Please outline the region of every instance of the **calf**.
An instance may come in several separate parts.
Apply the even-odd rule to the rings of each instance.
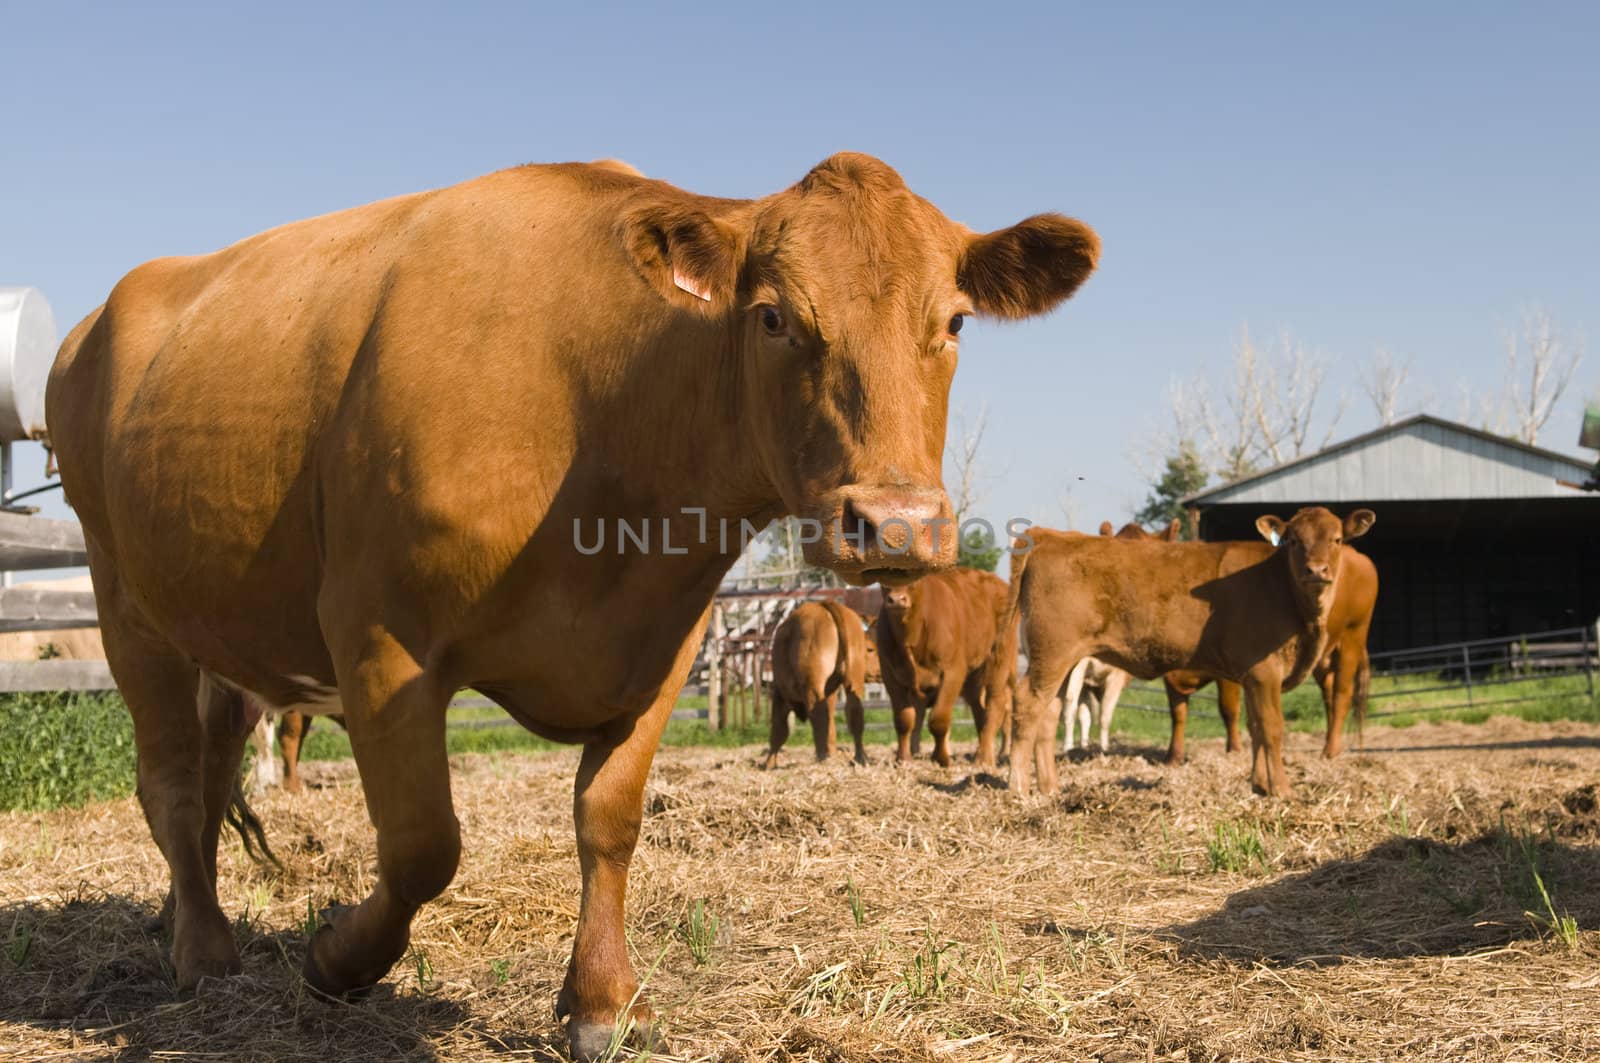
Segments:
[[[886,586],[876,632],[883,680],[893,707],[897,738],[897,763],[909,762],[913,753],[912,737],[920,731],[925,713],[935,740],[933,759],[945,768],[951,764],[948,739],[956,697],[963,697],[972,711],[979,734],[975,768],[994,768],[996,761],[995,737],[1008,716],[1016,672],[1017,634],[1015,618],[1006,611],[1006,584],[993,574],[965,567],[930,574],[906,586]]]
[[[1359,729],[1367,712],[1370,669],[1367,640],[1378,594],[1378,575],[1372,560],[1352,547],[1343,547],[1342,573],[1329,611],[1327,649],[1312,671],[1325,705],[1326,729],[1323,757],[1330,760],[1342,752],[1343,729],[1350,710],[1354,708]],[[1164,677],[1173,729],[1166,762],[1179,765],[1184,759],[1184,733],[1189,697],[1216,677],[1181,671]],[[1227,751],[1239,750],[1238,722],[1241,691],[1238,684],[1221,678],[1217,682],[1219,709],[1227,730]],[[1264,554],[1271,550],[1265,543],[1237,543]]]
[[[1070,670],[1083,656],[1094,655],[1143,679],[1189,669],[1241,682],[1246,697],[1253,749],[1252,781],[1259,791],[1282,797],[1290,788],[1282,763],[1282,691],[1299,684],[1325,652],[1329,611],[1341,576],[1344,541],[1363,535],[1376,519],[1370,510],[1358,510],[1341,520],[1322,507],[1300,509],[1289,521],[1263,515],[1256,527],[1277,545],[1266,557],[1233,544],[1125,540],[1035,529],[1016,542],[1007,611],[1021,608],[1029,671],[1019,687],[1014,717],[1010,786],[1024,794],[1037,783],[1047,793],[1057,788],[1050,703]]]
[[[1088,748],[1091,713],[1098,717],[1100,750],[1105,753],[1109,747],[1109,726],[1120,697],[1131,677],[1126,671],[1091,657],[1082,659],[1070,672],[1062,693],[1062,702],[1065,707],[1065,727],[1063,736],[1062,753],[1075,749],[1075,723],[1080,723],[1084,748]],[[1156,539],[1169,542],[1179,541],[1180,521],[1175,518],[1160,533],[1153,535],[1137,522],[1128,522],[1114,534],[1123,539]],[[1110,521],[1103,521],[1099,528],[1099,535],[1111,537],[1113,526]]]
[[[774,636],[772,651],[772,690],[770,746],[762,768],[773,769],[789,734],[789,714],[811,723],[817,761],[828,760],[836,746],[834,699],[842,691],[846,704],[846,715],[855,747],[855,763],[867,764],[863,743],[864,714],[862,705],[868,660],[865,625],[860,615],[842,604],[830,601],[802,603],[779,627]]]

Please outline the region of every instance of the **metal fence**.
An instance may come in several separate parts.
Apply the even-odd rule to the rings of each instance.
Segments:
[[[1373,680],[1369,695],[1369,719],[1416,713],[1483,709],[1537,701],[1595,698],[1600,669],[1600,632],[1588,626],[1374,653],[1370,655]],[[1164,687],[1158,682],[1131,682],[1117,708],[1167,713]],[[1208,688],[1192,696],[1191,702],[1216,702],[1215,688]]]

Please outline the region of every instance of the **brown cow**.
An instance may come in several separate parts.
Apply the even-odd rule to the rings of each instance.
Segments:
[[[909,762],[914,753],[913,738],[920,733],[925,714],[935,741],[933,759],[943,767],[951,764],[948,737],[957,696],[967,701],[979,733],[975,768],[994,768],[996,761],[996,735],[1008,719],[1017,661],[1016,621],[1003,628],[1007,585],[994,574],[968,568],[957,568],[924,577],[906,586],[885,586],[883,605],[876,626],[880,665],[893,710],[897,736],[897,763]]]
[[[1322,655],[1327,639],[1327,618],[1342,570],[1344,540],[1364,534],[1375,519],[1370,510],[1358,510],[1341,520],[1321,506],[1299,510],[1288,523],[1269,515],[1258,519],[1257,528],[1280,544],[1265,557],[1232,544],[1125,540],[1035,529],[1015,543],[1008,608],[1023,610],[1023,638],[1031,666],[1019,689],[1014,715],[1010,783],[1017,792],[1028,793],[1035,771],[1042,791],[1057,789],[1050,703],[1072,665],[1091,654],[1147,680],[1175,670],[1190,670],[1230,678],[1244,685],[1254,753],[1252,781],[1260,791],[1281,797],[1290,789],[1282,764],[1282,692],[1300,683]]]
[[[789,512],[829,531],[806,542],[806,558],[857,583],[907,581],[956,558],[941,470],[949,392],[966,315],[1024,318],[1054,308],[1090,275],[1100,246],[1086,225],[1049,213],[982,236],[950,221],[878,159],[846,152],[823,161],[793,187],[759,200],[705,198],[609,165],[529,166],[276,228],[209,255],[156,260],[133,270],[65,340],[47,385],[47,420],[66,493],[82,521],[110,665],[135,720],[139,796],[173,877],[173,962],[178,986],[239,970],[238,948],[214,889],[217,832],[245,741],[229,724],[242,689],[275,705],[343,712],[377,834],[378,877],[364,902],[330,911],[306,951],[305,974],[317,991],[342,997],[375,984],[406,951],[412,917],[453,878],[460,850],[445,745],[445,710],[455,690],[474,686],[539,735],[583,745],[574,808],[583,893],[571,960],[557,1005],[578,1058],[601,1055],[621,1014],[649,1040],[649,1014],[628,959],[623,904],[650,759],[699,647],[714,591],[742,548],[743,529]]]
[[[1342,574],[1329,612],[1327,648],[1312,673],[1324,700],[1326,729],[1323,757],[1330,760],[1341,753],[1344,724],[1354,706],[1358,727],[1365,721],[1371,672],[1367,641],[1378,592],[1378,574],[1372,560],[1349,545],[1343,550]],[[1179,764],[1184,760],[1184,732],[1189,698],[1214,678],[1194,672],[1177,672],[1164,677],[1173,729],[1166,763]],[[1227,752],[1239,750],[1238,720],[1241,693],[1239,685],[1225,679],[1217,681],[1219,710],[1227,731]],[[1266,553],[1271,548],[1263,543],[1249,542],[1236,545]]]
[[[1075,748],[1074,737],[1076,726],[1080,721],[1083,746],[1088,749],[1091,714],[1098,720],[1099,745],[1102,752],[1108,751],[1110,724],[1121,695],[1131,678],[1128,673],[1091,657],[1085,657],[1069,673],[1059,696],[1065,712],[1061,752],[1066,753]],[[1137,522],[1129,522],[1114,533],[1116,537],[1126,539],[1155,539],[1171,542],[1179,540],[1180,522],[1175,517],[1161,532],[1153,535]],[[1111,537],[1113,526],[1110,521],[1103,521],[1099,527],[1099,535]]]
[[[855,763],[867,764],[863,742],[864,712],[862,704],[868,662],[866,628],[861,616],[839,602],[802,602],[775,632],[772,649],[771,732],[769,751],[762,768],[773,769],[789,734],[789,713],[812,724],[816,760],[825,761],[833,754],[836,744],[834,698],[842,692],[846,703],[846,715],[855,747]]]

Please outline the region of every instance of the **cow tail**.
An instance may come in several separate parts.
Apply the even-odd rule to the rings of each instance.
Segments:
[[[1353,697],[1358,736],[1358,748],[1364,748],[1364,725],[1368,710],[1369,693],[1371,670],[1370,659],[1363,646],[1361,662],[1356,672]]]
[[[1031,550],[1014,548],[1012,552],[1008,591],[1006,602],[991,650],[991,659],[1003,651],[1008,631],[1013,630],[1016,624],[1023,581]],[[1019,545],[1024,541],[1019,539]]]
[[[241,780],[236,779],[225,814],[225,820],[238,834],[247,854],[258,864],[270,864],[281,872],[286,870],[271,849],[265,835],[264,826],[246,801]]]

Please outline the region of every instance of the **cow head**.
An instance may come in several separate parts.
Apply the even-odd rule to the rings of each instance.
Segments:
[[[1044,313],[1063,301],[1089,276],[1099,255],[1099,239],[1086,225],[1056,214],[1037,215],[1006,229],[979,235],[953,222],[907,188],[896,171],[870,156],[846,153],[828,158],[793,187],[760,201],[722,206],[713,201],[674,203],[629,214],[623,233],[637,267],[669,300],[726,324],[736,366],[743,437],[765,485],[787,511],[801,516],[805,557],[858,584],[903,582],[955,562],[957,537],[941,474],[948,400],[964,320],[974,314],[1013,319]]]
[[[1365,534],[1375,522],[1375,515],[1369,509],[1357,509],[1341,520],[1324,507],[1301,508],[1287,523],[1277,516],[1265,515],[1256,520],[1257,530],[1285,556],[1292,577],[1306,600],[1325,606],[1329,602],[1339,575],[1345,542]]]
[[[903,622],[915,602],[914,586],[910,584],[885,584],[882,586],[883,598],[882,603],[884,614],[898,622]]]

